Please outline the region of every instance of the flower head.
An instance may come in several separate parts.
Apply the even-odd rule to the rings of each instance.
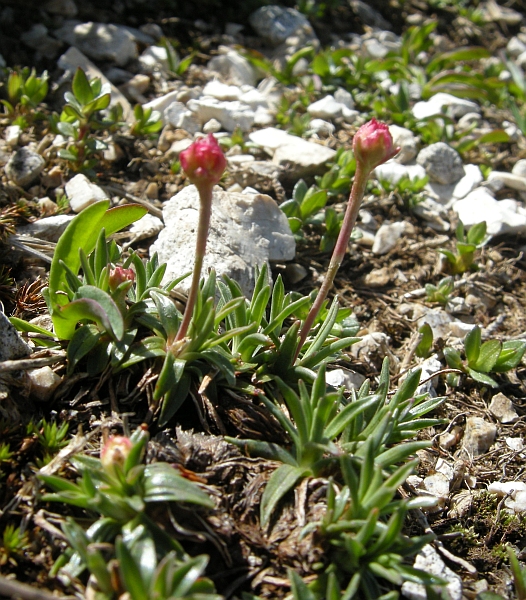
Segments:
[[[393,146],[393,140],[387,125],[373,118],[373,119],[360,127],[356,133],[353,140],[353,149],[356,160],[366,171],[370,172],[379,165],[394,157],[398,153],[399,148]]]
[[[118,265],[117,267],[110,269],[109,276],[109,287],[112,292],[116,290],[118,286],[125,282],[129,282],[131,288],[131,285],[135,279],[135,273],[132,268],[127,269]]]
[[[180,160],[182,167],[190,180],[193,183],[198,187],[200,183],[207,183],[213,185],[219,182],[226,166],[226,159],[217,141],[213,135],[209,134],[206,138],[199,139],[186,149],[180,153]]]
[[[133,446],[132,442],[128,437],[122,436],[112,436],[107,441],[102,448],[100,458],[102,466],[107,473],[111,474],[115,473],[116,469],[122,469],[127,458]]]

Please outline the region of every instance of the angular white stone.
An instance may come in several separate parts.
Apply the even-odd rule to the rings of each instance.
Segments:
[[[61,234],[62,234],[69,223],[74,217],[73,215],[54,215],[52,216],[42,218],[28,225],[22,226],[17,228],[17,233],[20,235],[26,235],[53,242],[57,242]]]
[[[62,380],[63,379],[48,366],[45,366],[40,368],[29,370],[27,373],[30,384],[30,393],[33,398],[41,402],[49,400],[57,386],[59,385]]]
[[[1,341],[0,348],[0,362],[8,360],[12,360],[24,358],[30,355],[32,351],[28,344],[24,341],[23,341],[18,332],[1,310],[0,313],[0,337]]]
[[[334,93],[334,97],[337,102],[352,110],[355,108],[355,103],[353,98],[350,92],[343,88],[338,88]]]
[[[210,96],[222,101],[227,101],[240,100],[242,93],[240,86],[228,85],[217,80],[212,80],[206,84],[203,90],[203,95]]]
[[[315,175],[323,171],[325,164],[334,157],[336,151],[323,145],[307,141],[278,129],[271,127],[253,132],[249,136],[250,140],[265,149],[269,154],[273,155],[273,163],[284,169],[284,177],[288,180],[298,179]]]
[[[426,172],[423,166],[414,164],[410,165],[401,164],[395,160],[392,159],[374,169],[374,174],[377,179],[381,181],[387,181],[394,185],[396,185],[404,176],[408,176],[411,179],[421,179],[426,177]]]
[[[54,32],[56,37],[76,47],[82,52],[94,60],[109,60],[120,66],[124,66],[131,60],[138,57],[137,48],[133,34],[126,28],[118,25],[90,22],[82,23],[66,22],[64,26]]]
[[[429,544],[424,546],[416,558],[414,563],[414,567],[427,573],[438,576],[446,581],[445,594],[451,600],[462,600],[462,581],[460,577],[446,565],[434,547]],[[409,600],[427,600],[428,596],[426,589],[424,586],[411,582],[405,582],[401,588],[403,596]],[[436,592],[439,596],[442,592],[441,588],[437,588]]]
[[[11,156],[5,167],[5,173],[10,181],[21,187],[25,187],[29,185],[38,178],[45,165],[45,161],[42,156],[26,147],[22,147]]]
[[[441,184],[450,184],[457,183],[465,174],[462,159],[456,150],[444,142],[438,142],[428,146],[420,151],[416,159],[418,164],[424,167],[431,181]]]
[[[497,393],[492,399],[488,408],[489,408],[490,413],[502,423],[514,423],[520,418],[511,400],[501,393]]]
[[[108,195],[98,186],[89,181],[89,180],[84,174],[78,174],[66,183],[65,187],[66,197],[67,195],[72,210],[77,213],[81,212],[86,207],[99,201],[107,199]]]
[[[309,29],[312,33],[312,28],[307,18],[303,14],[296,10],[291,8],[284,8],[277,5],[271,5],[269,6],[263,6],[250,15],[249,21],[254,30],[272,46],[278,46],[301,29]]]
[[[395,125],[389,125],[389,131],[393,139],[393,145],[401,148],[394,160],[399,163],[406,164],[412,161],[416,157],[418,150],[418,142],[417,138],[412,131],[406,128]]]
[[[398,241],[404,233],[409,232],[409,230],[413,229],[409,222],[404,222],[386,223],[381,226],[376,233],[374,243],[372,249],[373,254],[380,255],[386,254],[395,247]]]
[[[493,171],[489,173],[487,180],[489,182],[499,181],[502,185],[510,188],[521,191],[526,191],[526,177],[519,175],[511,173],[498,171]]]
[[[255,116],[254,112],[248,105],[238,101],[220,101],[212,97],[203,97],[191,100],[187,103],[187,107],[193,112],[198,120],[203,124],[214,118],[221,123],[222,127],[227,131],[231,132],[238,128],[244,132],[250,131],[254,122]]]
[[[432,198],[443,204],[447,208],[456,200],[463,198],[481,184],[484,178],[478,165],[468,164],[464,166],[464,175],[458,182],[451,184],[441,184],[433,181],[429,181],[425,188]]]
[[[477,456],[486,453],[494,442],[497,432],[495,424],[489,422],[480,417],[471,416],[466,419],[464,435],[462,442],[462,446],[468,457]]]
[[[146,214],[140,219],[132,224],[130,228],[130,232],[133,236],[133,240],[137,241],[155,236],[164,228],[164,223],[157,217],[150,214]]]
[[[328,95],[324,97],[308,106],[307,111],[313,118],[328,119],[335,119],[342,116],[342,111],[344,107],[341,103],[335,100],[334,96]]]
[[[211,222],[204,262],[203,276],[208,269],[213,267],[219,275],[226,274],[237,281],[246,294],[250,294],[254,284],[254,269],[273,260],[291,260],[295,254],[295,242],[286,217],[272,198],[263,194],[250,194],[228,193],[217,187],[214,190]],[[160,262],[167,262],[167,269],[164,280],[169,280],[192,270],[195,256],[195,238],[197,229],[199,205],[199,195],[194,185],[185,188],[164,205],[163,212],[165,227],[150,249],[151,254],[158,252]],[[189,280],[184,280],[180,287],[186,291],[189,286]]]
[[[481,113],[479,105],[473,101],[462,99],[447,93],[439,92],[426,101],[417,102],[413,107],[412,111],[415,118],[419,119],[423,119],[427,117],[442,114],[444,107],[446,114],[453,118],[459,118],[470,112]]]
[[[159,46],[151,46],[143,51],[141,55],[139,56],[138,61],[144,71],[150,73],[154,71],[168,70],[169,66],[168,54],[166,48]]]
[[[487,222],[487,234],[492,235],[498,235],[506,233],[521,233],[526,232],[526,210],[518,201],[511,199],[497,200],[484,188],[479,187],[472,191],[464,198],[453,203],[452,208],[458,215],[460,220],[468,227],[483,221]]]
[[[235,51],[226,47],[220,47],[219,50],[223,53],[211,59],[207,65],[209,69],[214,71],[221,75],[231,83],[235,85],[248,85],[255,86],[257,81],[256,70],[247,59]]]

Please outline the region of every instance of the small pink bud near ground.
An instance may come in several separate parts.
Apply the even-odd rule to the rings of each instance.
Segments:
[[[199,188],[201,183],[207,183],[213,185],[219,182],[226,167],[226,159],[223,152],[214,136],[210,134],[205,138],[200,138],[185,150],[180,153],[180,162],[183,169],[191,182]]]
[[[128,437],[122,436],[112,436],[107,440],[102,449],[100,457],[101,463],[105,471],[110,474],[113,474],[117,468],[122,469],[127,458],[133,446],[132,442]]]
[[[352,231],[355,224],[359,208],[365,192],[367,180],[374,168],[392,158],[398,153],[399,149],[393,145],[393,140],[387,125],[373,118],[358,129],[353,140],[353,150],[356,161],[356,170],[343,222],[330,262],[325,278],[313,304],[301,328],[295,359],[296,360],[334,281],[337,272],[344,258]]]
[[[118,265],[117,267],[110,269],[109,276],[109,285],[111,292],[115,291],[120,284],[127,282],[133,283],[135,280],[135,273],[133,269],[127,269]]]
[[[214,136],[210,134],[205,138],[199,139],[180,154],[180,162],[182,167],[189,179],[196,187],[199,193],[200,201],[200,208],[196,244],[196,249],[193,274],[187,302],[181,324],[173,342],[180,342],[186,335],[193,314],[198,292],[212,209],[213,186],[220,181],[226,167],[227,162],[223,152]],[[175,354],[180,344],[172,345]]]
[[[379,122],[374,118],[360,127],[353,138],[353,151],[357,162],[361,163],[363,169],[369,172],[381,164],[392,158],[398,153],[399,149],[393,146],[393,140],[388,127],[385,123]]]

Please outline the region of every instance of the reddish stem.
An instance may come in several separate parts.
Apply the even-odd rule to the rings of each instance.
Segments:
[[[359,162],[357,162],[355,175],[349,199],[341,229],[334,249],[326,275],[314,302],[302,326],[294,360],[295,362],[303,345],[326,298],[345,255],[349,241],[365,191],[367,181],[370,173],[364,170]]]
[[[196,244],[196,251],[193,271],[191,285],[181,325],[175,338],[175,342],[182,340],[186,336],[193,314],[199,288],[202,267],[205,254],[212,207],[213,183],[200,182],[198,188],[200,199],[200,205]]]

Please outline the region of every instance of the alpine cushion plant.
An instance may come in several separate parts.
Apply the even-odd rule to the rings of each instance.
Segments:
[[[341,229],[333,251],[327,273],[313,305],[300,330],[300,337],[296,352],[297,357],[311,329],[333,283],[337,272],[343,260],[365,191],[367,180],[374,169],[381,164],[394,157],[400,149],[394,146],[392,137],[386,124],[377,121],[374,118],[360,127],[353,138],[353,150],[356,161],[356,171],[347,207]]]

